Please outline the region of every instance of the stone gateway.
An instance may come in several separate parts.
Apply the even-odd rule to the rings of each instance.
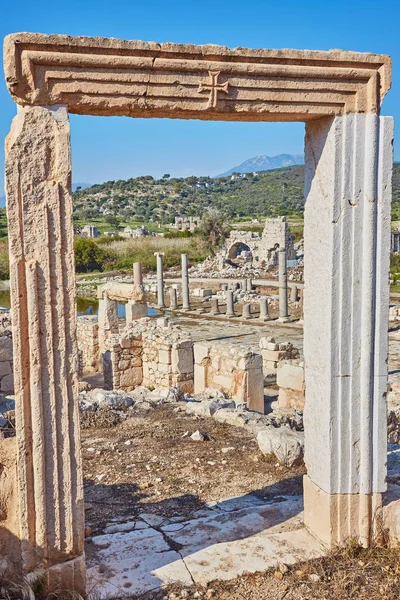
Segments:
[[[5,38],[4,56],[6,83],[19,108],[6,143],[6,187],[9,228],[18,452],[17,483],[20,556],[24,573],[45,569],[48,588],[69,588],[85,594],[83,498],[77,398],[77,358],[69,119],[68,113],[93,115],[241,121],[306,121],[306,168],[304,340],[306,400],[306,436],[305,523],[314,534],[330,546],[353,538],[368,546],[373,541],[375,517],[386,485],[386,421],[388,286],[393,120],[379,115],[381,103],[391,84],[391,62],[388,56],[338,51],[252,50],[220,47],[148,43],[111,39],[18,33]]]

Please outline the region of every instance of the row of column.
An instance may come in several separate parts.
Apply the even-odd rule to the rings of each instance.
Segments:
[[[287,254],[286,249],[279,250],[279,321],[284,322],[289,321],[288,300],[287,259]],[[190,298],[188,264],[188,258],[187,254],[181,254],[182,288],[182,310],[186,311],[190,310]],[[166,308],[163,272],[163,259],[164,253],[156,252],[157,278],[157,305],[159,309]],[[227,306],[226,315],[230,317],[235,316],[233,305],[233,291],[226,290]],[[266,320],[269,319],[268,310],[268,300],[265,298],[260,300],[260,319]],[[178,308],[177,299],[177,293],[175,288],[170,288],[170,309],[175,310]],[[250,305],[243,305],[243,317],[249,318],[251,309]],[[291,292],[291,302],[296,301],[298,291],[296,286],[293,286]],[[252,291],[252,283],[251,279],[245,279],[244,288],[248,291]],[[219,314],[219,309],[214,308],[210,311],[215,314]]]

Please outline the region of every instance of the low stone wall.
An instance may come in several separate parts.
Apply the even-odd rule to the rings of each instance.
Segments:
[[[14,394],[13,364],[13,347],[11,323],[11,316],[10,312],[0,312],[0,392],[3,394]]]
[[[289,361],[283,361],[279,363],[277,371],[277,383],[279,387],[278,406],[281,409],[294,409],[300,411],[304,411],[305,399],[305,384],[304,363],[299,360],[291,360]]]
[[[179,386],[184,393],[193,391],[193,343],[187,334],[183,334],[179,327],[171,327],[167,319],[161,318],[154,322],[149,319],[142,319],[137,321],[120,334],[113,334],[105,344],[105,351],[102,356],[104,380],[107,388],[131,391],[140,385],[148,387],[168,387]]]
[[[99,333],[98,316],[79,316],[77,319],[77,343],[79,352],[80,368],[80,372],[82,373],[99,369],[100,356],[99,347]]]
[[[109,389],[121,389],[127,391],[131,391],[142,384],[143,376],[143,370],[142,355],[143,351],[142,334],[140,331],[132,331],[119,334],[115,334],[105,341],[105,350],[102,355],[102,362],[105,387]]]
[[[230,347],[224,344],[197,342],[194,346],[194,389],[196,394],[200,393],[207,388],[216,388],[223,391],[228,397],[247,404],[249,409],[264,413],[264,402],[262,356],[239,346]]]
[[[188,393],[193,392],[194,386],[194,375],[193,342],[188,336],[176,328],[170,328],[165,325],[159,325],[143,332],[143,385],[147,387],[155,386],[168,387],[179,386],[183,392]]]

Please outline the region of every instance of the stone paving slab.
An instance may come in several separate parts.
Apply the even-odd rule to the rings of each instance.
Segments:
[[[232,579],[245,572],[263,571],[281,562],[292,564],[300,560],[322,556],[324,549],[304,528],[302,522],[302,497],[280,497],[274,501],[265,502],[250,494],[239,498],[231,498],[214,503],[214,509],[206,509],[199,518],[177,523],[175,517],[165,524],[142,530],[124,531],[120,528],[116,533],[96,536],[86,545],[89,598],[98,600],[115,598],[152,591],[173,582],[189,587],[194,582],[203,583],[218,579]]]
[[[205,584],[216,579],[223,580],[233,579],[245,573],[252,573],[265,571],[269,568],[276,567],[278,563],[290,565],[300,561],[309,560],[322,556],[327,550],[303,527],[297,530],[273,534],[267,530],[244,539],[210,546],[190,555],[185,558],[185,563],[194,581],[200,584]]]
[[[189,573],[181,557],[176,551],[172,550],[160,532],[151,529],[104,535],[94,537],[87,557],[87,573],[89,597],[98,600],[115,598],[123,596],[143,593],[173,582],[179,582],[188,586],[193,583]]]

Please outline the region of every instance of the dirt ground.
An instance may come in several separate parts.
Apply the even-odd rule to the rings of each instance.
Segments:
[[[166,517],[181,515],[189,518],[206,503],[253,492],[265,499],[275,496],[302,494],[302,468],[288,469],[277,464],[275,458],[261,456],[255,440],[250,433],[232,426],[219,424],[210,418],[196,418],[174,410],[169,404],[148,411],[133,411],[128,419],[113,426],[114,412],[104,413],[103,421],[94,428],[82,429],[82,440],[86,513],[86,519],[94,534],[111,519],[153,512]],[[189,436],[198,429],[208,437],[208,441],[192,441]]]

